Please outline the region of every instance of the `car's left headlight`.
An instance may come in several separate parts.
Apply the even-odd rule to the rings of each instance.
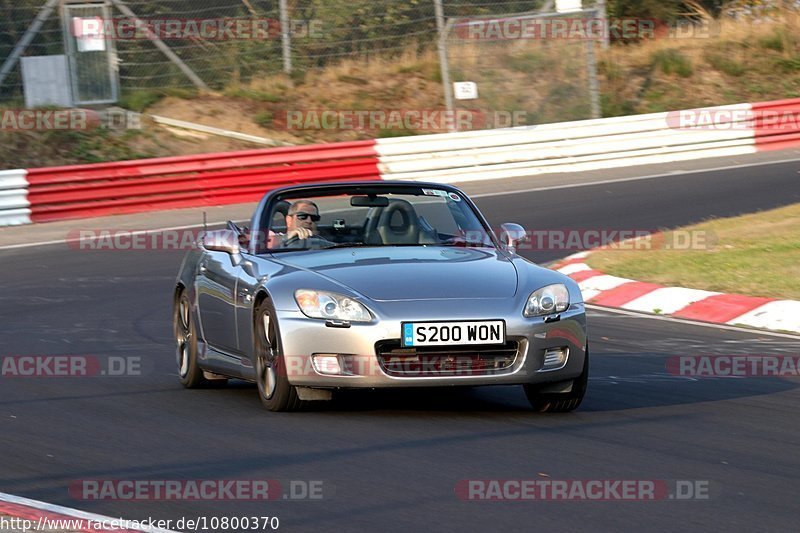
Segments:
[[[303,289],[295,290],[294,296],[297,303],[303,313],[310,318],[316,318],[354,322],[368,322],[372,320],[372,315],[362,304],[347,296],[331,292]]]
[[[542,288],[532,293],[529,297],[523,313],[527,317],[532,317],[548,315],[565,311],[569,306],[569,293],[567,287],[562,284],[554,284]]]

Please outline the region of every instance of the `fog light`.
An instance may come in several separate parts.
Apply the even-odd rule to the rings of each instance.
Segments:
[[[337,375],[342,373],[342,371],[338,355],[334,354],[318,354],[313,356],[313,364],[316,371],[321,374],[330,374]]]
[[[550,348],[546,350],[544,356],[543,369],[548,370],[557,369],[563,367],[567,361],[569,350],[567,347],[560,347],[558,348]]]

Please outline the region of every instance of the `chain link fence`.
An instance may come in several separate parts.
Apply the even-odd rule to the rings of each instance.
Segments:
[[[600,39],[588,37],[576,29],[586,29],[590,21],[598,18],[595,10],[585,10],[564,15],[557,13],[527,13],[450,19],[444,30],[444,46],[450,81],[454,83],[473,82],[478,91],[475,99],[459,99],[457,93],[452,101],[454,110],[468,112],[486,127],[509,127],[599,117],[600,109],[595,55]]]
[[[100,21],[101,35],[107,42],[123,94],[138,90],[197,87],[218,90],[251,80],[289,73],[293,78],[347,59],[395,58],[409,51],[435,50],[439,43],[435,0],[106,0],[111,20]],[[485,20],[502,16],[529,17],[553,5],[545,0],[511,1],[444,0],[440,2],[447,27],[445,41],[451,81],[475,81],[479,87],[479,99],[473,102],[459,102],[459,108],[479,107],[488,113],[522,111],[524,123],[529,124],[574,118],[588,118],[592,114],[586,41],[552,41],[545,39],[473,39],[463,33],[463,25],[475,20]],[[79,31],[72,21],[62,21],[65,0],[0,0],[0,63],[5,63],[5,71],[0,71],[0,105],[23,105],[23,86],[20,66],[7,60],[22,47],[22,56],[77,54],[64,46],[71,36],[64,33]],[[32,36],[30,32],[38,16],[41,23]],[[494,121],[515,118],[504,114]],[[501,125],[487,119],[484,126]],[[44,9],[49,3],[53,9],[48,13]],[[25,44],[26,31],[32,39]]]

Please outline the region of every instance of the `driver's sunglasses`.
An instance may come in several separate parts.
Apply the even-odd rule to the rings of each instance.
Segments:
[[[309,218],[314,222],[318,222],[321,218],[321,216],[320,215],[302,212],[301,212],[293,214],[295,217],[300,220],[305,220]]]

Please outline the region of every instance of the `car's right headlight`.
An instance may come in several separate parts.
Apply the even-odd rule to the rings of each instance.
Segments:
[[[310,318],[315,318],[353,322],[368,322],[372,320],[372,316],[365,306],[350,297],[332,292],[306,289],[295,290],[294,296],[297,303],[303,313]]]
[[[569,306],[569,293],[567,287],[562,284],[553,284],[534,291],[529,297],[523,313],[527,317],[543,316],[566,311]]]

